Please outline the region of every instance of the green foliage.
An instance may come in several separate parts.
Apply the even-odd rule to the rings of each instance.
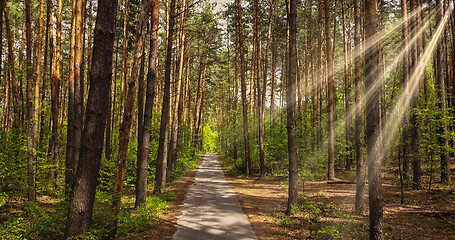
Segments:
[[[326,228],[322,228],[319,230],[318,231],[318,237],[321,239],[342,239],[342,236],[335,226],[329,226]]]
[[[217,138],[217,133],[213,131],[212,131],[211,127],[207,124],[203,126],[203,152],[210,153],[216,152],[217,150],[216,145],[215,147],[215,142]]]
[[[27,149],[24,144],[25,138],[24,136],[13,131],[8,132],[0,131],[0,145],[2,146],[0,149],[0,207],[5,204],[7,204],[15,197],[25,197],[27,186]]]
[[[159,219],[160,214],[166,211],[167,207],[166,201],[161,198],[156,196],[154,196],[147,198],[146,206],[140,207],[134,211],[129,211],[123,208],[124,212],[119,216],[119,224],[118,235],[121,236],[131,232],[138,232],[143,231],[150,227],[150,223]]]
[[[66,215],[67,205],[62,201],[59,200],[51,209],[44,208],[37,203],[29,202],[25,204],[25,209],[26,214],[22,213],[23,212],[9,214],[7,219],[0,228],[0,235],[1,239],[63,239],[65,226],[66,226]]]

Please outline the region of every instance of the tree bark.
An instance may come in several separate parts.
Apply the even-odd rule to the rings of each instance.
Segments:
[[[403,68],[402,72],[403,76],[403,87],[406,91],[409,79],[410,68],[409,65],[409,41],[408,37],[409,33],[407,17],[407,4],[406,0],[401,0],[401,8],[402,18],[407,20],[403,22],[402,35],[402,46],[405,52],[403,55]],[[409,132],[407,126],[409,120],[407,116],[406,115],[404,119],[403,138],[405,142],[403,145],[403,173],[402,175],[404,183],[407,184],[408,179],[409,165],[409,160],[408,155],[409,151],[408,146],[409,137],[408,136]],[[404,93],[407,94],[409,93]]]
[[[151,128],[153,109],[153,103],[155,95],[155,86],[157,78],[158,43],[159,3],[159,0],[152,0],[151,23],[151,35],[150,39],[149,62],[147,78],[146,94],[146,98],[144,114],[144,122],[142,138],[142,145],[138,147],[142,148],[141,155],[137,163],[136,199],[135,206],[138,207],[145,205],[147,194],[147,180],[148,158],[150,150]]]
[[[288,13],[289,19],[289,70],[287,81],[286,101],[287,117],[287,129],[288,147],[289,169],[289,183],[288,196],[287,211],[288,213],[292,212],[293,208],[297,203],[298,191],[297,192],[298,182],[297,155],[296,136],[296,130],[295,113],[296,89],[295,82],[296,84],[297,50],[297,42],[296,38],[297,32],[297,5],[296,0],[289,0],[289,9]]]
[[[143,54],[145,45],[145,37],[148,13],[151,6],[151,0],[143,0],[141,4],[141,10],[137,30],[138,31],[137,38],[137,43],[135,51],[132,71],[128,83],[128,88],[126,96],[123,114],[123,118],[120,127],[119,136],[120,136],[119,140],[118,157],[115,182],[114,188],[113,203],[112,203],[114,215],[118,216],[120,212],[121,200],[124,184],[127,155],[129,142],[135,101],[138,83],[140,80],[140,75],[142,63],[144,60]],[[112,221],[111,230],[109,237],[112,239],[115,238],[117,227],[117,218]]]
[[[410,136],[411,144],[410,148],[412,156],[413,178],[412,188],[415,190],[421,189],[421,167],[419,149],[419,135],[418,104],[418,97],[419,91],[419,87],[411,97],[411,113],[410,120],[411,130]],[[412,72],[417,71],[418,62],[419,54],[417,44],[418,46],[418,41],[414,41],[416,42],[411,46],[411,68]],[[418,30],[419,12],[411,18],[411,39],[414,39]],[[417,0],[411,0],[411,12],[416,11],[418,7]]]
[[[112,74],[112,67],[113,45],[115,36],[115,32],[117,5],[117,0],[99,0],[98,5],[97,21],[95,26],[92,67],[90,71],[91,77],[90,90],[87,103],[86,116],[79,165],[75,180],[75,184],[74,189],[70,203],[66,235],[68,237],[75,236],[87,233],[90,227],[97,184],[101,162],[104,137],[104,129],[106,125],[107,109],[109,105],[108,97]]]
[[[16,86],[16,81],[17,83],[16,77],[15,64],[14,41],[14,37],[11,28],[10,24],[8,7],[6,6],[6,2],[2,2],[3,8],[3,14],[5,18],[6,33],[7,37],[8,53],[7,57],[8,63],[8,70],[9,80],[11,87],[8,87],[8,82],[6,82],[6,89],[7,94],[6,99],[9,99],[8,95],[13,95],[11,96],[13,108],[13,120],[12,127],[15,129],[19,129],[20,123],[19,108],[19,104],[20,100],[18,95],[19,95],[18,86]],[[6,103],[4,108],[8,108]],[[8,93],[10,89],[11,94]],[[0,16],[1,18],[1,13]]]
[[[239,43],[240,61],[241,90],[242,94],[243,121],[244,134],[245,164],[245,175],[248,176],[250,175],[250,152],[249,144],[248,121],[248,109],[246,95],[245,71],[244,47],[243,44],[243,34],[242,15],[242,11],[240,1],[242,0],[236,0],[237,10],[237,34]]]
[[[380,151],[382,151],[382,142],[380,139],[380,95],[379,90],[373,92],[371,98],[366,103],[366,108],[368,112],[366,115],[366,128],[365,132],[366,136],[368,159],[368,172],[369,194],[369,199],[370,239],[384,239],[383,208],[382,183],[381,169],[382,167],[382,160]],[[378,79],[379,75],[379,44],[375,43],[365,54],[365,62],[367,63],[365,67],[365,72],[369,73],[365,78],[365,88],[370,89]],[[377,0],[366,0],[364,4],[365,10],[365,19],[364,30],[366,39],[372,39],[378,31],[378,17]]]
[[[261,53],[262,49],[261,38],[261,12],[259,6],[259,0],[254,0],[255,18],[255,25],[254,34],[256,46],[255,49],[257,51],[252,53],[256,56],[256,61],[254,62],[255,66],[255,76],[257,83],[256,82],[257,91],[257,96],[258,128],[259,153],[260,172],[260,176],[264,177],[266,172],[265,167],[264,141],[264,115],[263,100],[263,96],[262,91],[263,93],[262,85],[266,83],[261,83],[262,78],[261,77]]]
[[[39,125],[38,123],[39,119],[39,108],[40,104],[39,100],[40,94],[41,64],[42,60],[42,41],[44,29],[44,0],[40,0],[40,10],[37,41],[36,58],[36,71],[35,73],[36,77],[35,82],[34,95],[33,106],[31,114],[32,117],[29,122],[29,126],[27,134],[28,155],[29,177],[29,188],[34,190],[35,186],[35,180],[36,162],[37,156],[36,154],[38,145]],[[36,196],[32,196],[33,200],[31,201],[36,201]],[[29,196],[31,195],[35,195],[35,193],[29,192]]]
[[[69,66],[69,77],[68,82],[69,88],[68,95],[68,110],[67,143],[66,170],[66,183],[67,193],[69,193],[73,187],[74,183],[74,176],[77,170],[81,144],[83,116],[83,66],[84,59],[83,55],[84,41],[85,6],[85,0],[73,0],[72,9],[71,44]]]
[[[443,43],[441,38],[437,43],[436,56],[436,76],[435,87],[437,90],[439,100],[439,107],[442,112],[440,119],[444,119],[445,118],[446,102],[446,98],[445,81],[444,72],[443,49]],[[441,170],[441,182],[446,183],[450,181],[449,167],[448,160],[448,152],[445,150],[448,146],[448,140],[445,136],[447,133],[447,122],[444,120],[442,126],[437,130],[440,135],[439,140],[440,145],[444,147],[440,156]],[[442,20],[443,16],[442,9],[442,0],[436,0],[436,7],[437,11],[436,16],[436,22],[437,26],[443,22]]]
[[[169,33],[167,38],[167,42],[165,70],[165,78],[164,87],[163,102],[161,119],[160,132],[158,152],[157,160],[156,173],[156,180],[154,192],[157,193],[161,193],[166,184],[167,151],[168,133],[170,105],[171,72],[172,54],[172,50],[174,30],[175,0],[170,0],[169,21]]]
[[[176,168],[177,160],[177,151],[178,135],[180,123],[179,113],[180,105],[183,104],[183,100],[181,96],[183,92],[184,80],[184,72],[185,54],[186,32],[185,28],[188,11],[187,7],[188,5],[188,0],[184,0],[183,12],[184,11],[180,24],[179,29],[179,44],[177,76],[176,90],[175,96],[173,118],[172,122],[170,144],[168,166],[168,172],[175,172]]]
[[[351,134],[352,124],[352,116],[350,104],[350,96],[351,94],[349,81],[348,58],[348,50],[347,37],[345,9],[345,2],[346,1],[342,0],[341,4],[342,10],[342,21],[343,39],[344,61],[344,73],[345,103],[345,120],[346,142],[346,170],[351,170],[352,160],[352,156],[351,152],[352,148],[352,144],[351,140],[352,138]]]
[[[123,36],[122,57],[122,71],[121,86],[119,116],[120,114],[120,121],[122,121],[123,113],[123,105],[125,101],[126,95],[126,93],[128,89],[127,83],[128,69],[128,31],[129,13],[130,3],[129,5],[129,0],[125,0],[124,3],[124,13],[123,32]]]
[[[63,0],[57,0],[56,25],[56,34],[55,51],[53,55],[53,67],[54,69],[51,73],[51,123],[52,127],[51,148],[51,154],[53,161],[56,166],[55,178],[57,179],[59,174],[59,169],[58,165],[59,161],[59,136],[58,132],[59,102],[60,89],[61,73],[61,52],[62,36],[61,38],[62,30],[62,20]]]
[[[361,19],[360,12],[360,0],[354,0],[355,18],[355,29],[354,38],[355,46],[354,50],[355,62],[355,141],[356,163],[356,194],[355,209],[357,213],[362,213],[364,208],[365,170],[365,166],[363,158],[363,134],[362,101],[362,94],[361,69],[361,60],[360,51],[361,47],[360,38],[360,23]]]
[[[326,46],[327,67],[328,66],[327,72],[328,78],[327,82],[328,100],[328,162],[328,180],[334,179],[335,175],[335,161],[334,157],[335,153],[334,134],[334,98],[333,94],[334,80],[334,69],[332,57],[332,42],[330,34],[330,9],[329,0],[324,0],[325,12],[325,24]]]

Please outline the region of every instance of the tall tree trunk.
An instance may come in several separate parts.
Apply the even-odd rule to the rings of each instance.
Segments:
[[[273,124],[275,120],[275,108],[276,102],[275,104],[276,86],[276,75],[277,61],[278,53],[277,49],[276,38],[274,34],[272,37],[272,45],[271,43],[272,50],[271,69],[271,88],[270,92],[271,92],[270,100],[271,102],[270,109],[271,123]]]
[[[365,171],[365,167],[363,157],[363,135],[362,137],[363,129],[362,106],[362,101],[361,97],[362,93],[361,70],[361,61],[360,50],[361,46],[360,41],[360,23],[361,19],[360,12],[360,0],[354,0],[355,18],[355,29],[354,38],[355,46],[354,50],[355,62],[355,142],[356,164],[356,194],[355,209],[357,213],[362,213],[364,208]]]
[[[409,42],[408,37],[409,33],[407,17],[407,4],[406,0],[401,0],[401,7],[402,19],[404,20],[403,24],[402,33],[402,46],[405,52],[403,55],[403,68],[402,72],[403,76],[403,88],[406,89],[409,81],[409,72],[410,74],[409,67]],[[403,134],[403,138],[405,142],[403,145],[403,173],[402,175],[404,183],[407,184],[408,180],[409,166],[409,160],[408,156],[409,150],[408,148],[409,144],[407,143],[409,140],[408,134],[409,134],[408,128],[406,127],[409,121],[407,116],[405,116],[404,123]],[[404,93],[407,94],[409,93]]]
[[[287,81],[286,101],[287,115],[287,129],[288,147],[289,169],[289,185],[288,196],[287,211],[289,214],[297,203],[298,191],[297,192],[298,182],[297,155],[296,136],[295,108],[296,94],[296,86],[295,86],[297,74],[296,75],[297,59],[297,42],[296,38],[297,32],[297,5],[296,0],[289,0],[289,8],[288,12],[289,20],[289,69]]]
[[[59,161],[59,136],[58,132],[59,100],[60,91],[61,71],[61,50],[62,36],[61,38],[62,30],[62,20],[63,0],[57,0],[56,25],[56,35],[55,50],[52,61],[54,62],[53,67],[54,70],[51,71],[51,123],[52,127],[51,148],[51,154],[53,162],[56,166],[55,179],[57,179],[59,174],[59,169],[58,165]]]
[[[168,133],[170,105],[171,72],[172,54],[172,50],[174,30],[175,0],[170,0],[169,21],[168,28],[169,33],[167,38],[167,42],[165,70],[165,75],[164,90],[162,111],[161,120],[158,153],[157,159],[156,174],[155,180],[156,180],[154,192],[157,193],[161,193],[166,184],[167,151]]]
[[[239,43],[240,61],[241,90],[242,94],[243,121],[244,134],[245,164],[245,173],[248,177],[250,174],[250,151],[249,144],[248,121],[248,109],[246,95],[245,71],[244,47],[243,44],[243,31],[242,16],[242,12],[240,0],[236,0],[237,10],[237,34]]]
[[[323,37],[322,33],[324,32],[323,27],[323,10],[322,1],[320,1],[318,8],[319,12],[318,21],[318,27],[319,31],[318,38],[317,61],[318,61],[317,74],[317,82],[316,93],[317,97],[316,104],[317,105],[316,112],[316,141],[317,149],[319,152],[321,148],[322,136],[321,118],[322,110],[322,97],[323,71],[322,54],[323,48]]]
[[[181,96],[183,92],[184,80],[184,71],[185,55],[186,33],[185,28],[188,12],[187,8],[188,4],[188,0],[185,0],[183,6],[184,12],[180,23],[179,30],[179,43],[177,77],[176,90],[175,96],[173,118],[172,122],[170,144],[168,164],[168,172],[175,172],[176,168],[177,160],[177,148],[179,127],[180,123],[179,114],[179,109],[181,104],[183,104],[183,100]]]
[[[142,0],[141,9],[137,30],[137,43],[135,51],[132,71],[128,83],[128,88],[124,106],[123,117],[120,127],[119,136],[120,136],[119,140],[118,157],[114,190],[114,194],[112,206],[114,215],[118,216],[120,212],[121,201],[121,197],[123,190],[126,166],[127,154],[130,136],[133,114],[138,82],[140,81],[140,76],[142,63],[144,60],[143,54],[145,45],[145,37],[148,13],[151,6],[151,0]],[[117,229],[117,216],[112,223],[111,230],[109,237],[114,240]]]
[[[53,56],[53,47],[54,49],[53,42],[53,28],[52,11],[53,5],[51,0],[46,0],[46,26],[44,31],[45,35],[44,52],[43,75],[42,85],[41,90],[41,102],[43,106],[47,105],[46,104],[46,94],[47,88],[46,83],[49,73],[49,80],[53,68],[53,64],[54,64],[52,60]],[[39,112],[40,118],[40,123],[39,142],[42,142],[44,133],[44,126],[46,126],[46,112],[44,107],[42,107],[40,113]],[[54,181],[52,172],[50,175],[50,181]],[[54,172],[54,169],[51,171]]]
[[[117,5],[117,0],[99,0],[98,5],[97,21],[95,26],[92,67],[90,71],[91,77],[89,97],[88,97],[85,123],[78,170],[75,179],[74,189],[70,203],[66,235],[68,237],[75,236],[87,233],[89,229],[93,212],[94,202],[101,161],[107,113],[109,105],[109,89],[111,84],[112,70],[113,45],[115,37],[115,32]]]
[[[41,73],[42,51],[42,41],[44,29],[44,0],[40,0],[40,13],[38,30],[36,56],[36,70],[35,75],[36,75],[34,92],[34,96],[32,112],[30,115],[33,116],[30,120],[27,135],[28,154],[29,176],[29,188],[34,190],[35,186],[35,175],[36,167],[35,162],[37,157],[36,155],[38,144],[39,126],[38,122],[39,114],[39,109],[40,85]],[[32,201],[36,200],[36,196],[32,196],[33,200]],[[31,195],[35,195],[35,193],[29,193],[29,197]]]
[[[256,55],[255,68],[255,77],[257,82],[256,84],[257,88],[258,124],[258,128],[259,154],[260,172],[260,176],[263,177],[265,176],[265,169],[264,138],[264,121],[263,96],[262,92],[263,92],[262,86],[264,83],[261,84],[261,53],[262,49],[261,38],[261,13],[259,7],[259,0],[254,0],[255,18],[255,27],[254,34],[256,46],[256,52],[252,52]]]
[[[365,132],[366,136],[368,159],[368,172],[369,194],[369,199],[370,239],[384,239],[383,207],[382,182],[381,170],[382,166],[381,152],[382,150],[382,142],[380,139],[380,99],[379,90],[373,92],[371,97],[366,103],[366,109],[368,109],[368,114],[366,114],[366,128]],[[365,54],[365,62],[367,63],[365,67],[365,72],[369,73],[365,78],[365,88],[370,89],[378,79],[379,75],[379,44],[375,43]],[[364,30],[366,39],[372,39],[378,31],[378,17],[377,0],[365,0],[365,19]]]
[[[352,145],[351,141],[352,137],[351,131],[352,127],[352,115],[350,105],[350,97],[351,93],[350,91],[349,76],[348,63],[349,65],[348,58],[348,50],[347,37],[345,9],[345,2],[346,1],[342,0],[341,4],[342,10],[342,21],[343,39],[344,61],[344,71],[345,105],[345,120],[346,142],[346,170],[351,170],[352,159],[351,148],[352,150]]]
[[[43,82],[41,96],[41,101],[43,105],[45,105],[46,97],[46,79],[48,74],[47,69],[48,71],[48,63],[49,65],[49,80],[52,90],[52,79],[53,71],[55,71],[54,66],[55,65],[54,61],[54,51],[53,28],[52,11],[53,5],[51,0],[47,0],[47,8],[46,19],[47,21],[45,33],[46,33],[44,57]],[[51,170],[49,175],[49,179],[56,189],[57,186],[55,180],[57,177],[57,163],[53,161],[53,166]],[[41,123],[40,130],[40,136],[39,138],[41,142],[43,140],[45,121],[46,123],[45,116],[46,111],[42,107],[40,114],[41,118],[40,123]],[[52,143],[48,142],[51,148]],[[49,148],[50,152],[53,149]],[[51,110],[52,112],[52,105]]]
[[[72,9],[73,7],[72,15],[71,44],[69,66],[69,75],[68,84],[69,89],[68,110],[67,143],[66,170],[66,182],[67,194],[71,190],[74,184],[74,176],[77,170],[81,144],[83,116],[83,62],[84,34],[85,12],[85,0],[73,0]]]
[[[128,89],[127,83],[128,69],[128,30],[129,14],[129,10],[130,6],[129,0],[125,0],[124,3],[124,13],[123,32],[123,36],[122,57],[122,70],[121,87],[119,115],[120,115],[120,121],[122,121],[123,114],[123,105],[125,101],[126,95],[126,93]]]
[[[334,179],[335,175],[335,162],[334,156],[335,152],[334,141],[334,98],[333,94],[334,84],[334,70],[332,56],[332,42],[330,34],[330,9],[329,0],[324,0],[325,12],[325,24],[326,46],[326,52],[327,62],[328,70],[327,68],[328,82],[327,88],[328,93],[327,98],[328,96],[328,176],[328,180]]]
[[[445,119],[446,99],[445,83],[444,74],[443,47],[442,38],[441,40],[440,38],[437,44],[436,55],[436,75],[435,88],[437,89],[439,101],[439,107],[442,112],[441,119]],[[437,132],[440,134],[439,141],[440,145],[444,147],[440,156],[441,168],[441,182],[445,183],[450,181],[449,167],[448,160],[448,152],[444,149],[448,147],[448,140],[445,136],[447,133],[447,121],[443,120],[444,122]],[[443,18],[442,7],[442,0],[436,0],[436,7],[437,11],[436,16],[436,22],[437,26],[443,23],[442,18]]]
[[[26,29],[26,47],[27,83],[26,87],[27,89],[27,110],[26,114],[27,134],[27,143],[28,159],[27,163],[28,169],[28,201],[36,201],[35,184],[34,154],[33,137],[32,133],[33,129],[33,121],[32,123],[34,106],[33,105],[33,91],[32,54],[32,40],[31,17],[31,0],[25,0],[26,22],[25,21]]]
[[[149,54],[149,62],[147,78],[146,95],[146,99],[144,113],[144,123],[142,137],[142,145],[138,147],[142,148],[140,157],[137,162],[137,171],[136,194],[135,206],[138,207],[142,206],[146,203],[147,191],[147,180],[148,156],[150,151],[151,129],[153,107],[153,103],[155,95],[155,86],[157,78],[158,43],[159,3],[159,0],[152,0],[151,22],[151,26],[150,30],[151,32]]]
[[[416,190],[421,189],[421,169],[419,149],[419,131],[418,108],[418,101],[419,87],[411,97],[411,106],[412,106],[410,119],[411,131],[410,135],[411,143],[412,164],[413,170],[413,180],[412,187]],[[411,39],[415,39],[419,26],[418,22],[419,20],[419,14],[417,0],[411,0],[411,12],[417,11],[416,15],[412,17],[411,22]],[[416,42],[411,46],[411,68],[412,72],[417,71],[418,62],[419,54],[417,44],[418,46],[418,41],[414,41]]]
[[[12,125],[14,129],[19,129],[20,124],[19,107],[19,101],[20,103],[19,95],[18,86],[16,86],[16,77],[15,64],[14,41],[14,37],[12,32],[9,18],[8,7],[6,6],[6,2],[3,2],[3,14],[5,18],[6,33],[7,37],[8,53],[7,57],[8,61],[8,68],[9,82],[11,86],[9,89],[8,85],[8,81],[6,81],[6,90],[7,94],[6,99],[9,99],[8,95],[12,95],[12,99],[13,111],[14,114],[13,119],[13,123]],[[9,90],[10,90],[12,94],[8,94]],[[4,107],[7,108],[7,106]],[[1,18],[1,13],[0,16]]]

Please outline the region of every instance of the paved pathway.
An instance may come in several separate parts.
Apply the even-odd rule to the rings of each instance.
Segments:
[[[230,187],[223,173],[216,154],[209,154],[201,156],[203,160],[200,165],[193,184],[189,188],[184,204],[181,210],[183,214],[179,218],[177,224],[177,230],[173,237],[174,240],[238,240],[257,239],[255,234],[233,191]]]

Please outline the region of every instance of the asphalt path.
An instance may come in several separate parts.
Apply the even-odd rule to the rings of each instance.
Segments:
[[[172,238],[175,240],[237,240],[258,239],[257,238],[249,222],[234,193],[224,175],[220,164],[218,155],[214,154],[207,154],[202,156],[202,161],[196,174],[194,182],[189,188],[187,196],[181,209],[183,214],[179,217],[177,224],[177,230]]]

